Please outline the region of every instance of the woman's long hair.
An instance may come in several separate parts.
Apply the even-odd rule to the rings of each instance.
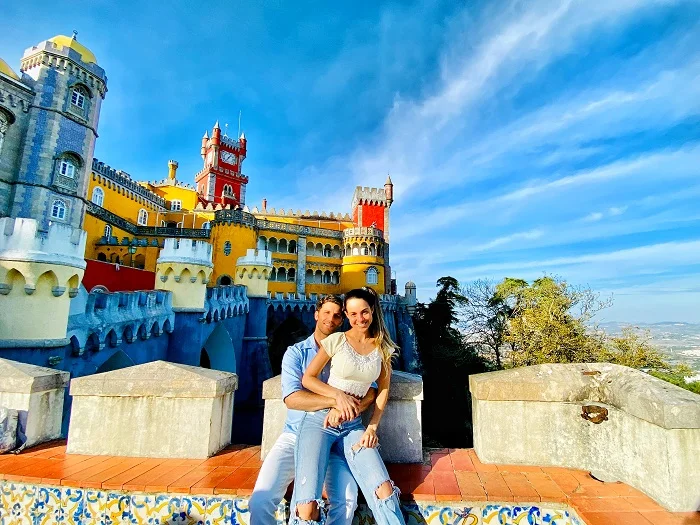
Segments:
[[[344,297],[344,309],[347,316],[347,304],[348,300],[355,298],[361,299],[367,302],[372,312],[372,321],[369,328],[369,335],[374,338],[384,361],[388,365],[397,352],[399,347],[393,342],[385,323],[378,294],[372,288],[366,287],[350,290]]]

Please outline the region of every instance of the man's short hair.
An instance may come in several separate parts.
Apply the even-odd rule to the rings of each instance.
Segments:
[[[343,302],[340,296],[333,294],[328,294],[323,296],[319,296],[319,297],[316,303],[315,310],[317,312],[321,310],[324,304],[329,303],[329,302],[338,305],[342,312],[343,308]]]

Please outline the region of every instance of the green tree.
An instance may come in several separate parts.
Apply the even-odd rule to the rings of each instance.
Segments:
[[[425,443],[430,445],[448,447],[463,447],[471,445],[471,406],[468,388],[468,378],[470,374],[486,371],[488,368],[473,346],[469,345],[458,327],[458,309],[465,304],[466,299],[461,293],[458,281],[451,277],[443,277],[437,281],[438,292],[435,298],[427,304],[418,303],[414,317],[414,324],[423,366],[424,398],[422,413]]]
[[[527,366],[541,363],[574,362],[589,362],[596,361],[604,342],[602,332],[588,329],[587,324],[598,311],[607,306],[607,302],[599,300],[598,296],[588,289],[572,287],[565,282],[548,276],[535,280],[532,284],[520,279],[507,278],[496,286],[495,300],[507,304],[509,308],[509,318],[505,326],[504,343],[508,345],[508,361],[510,366]]]

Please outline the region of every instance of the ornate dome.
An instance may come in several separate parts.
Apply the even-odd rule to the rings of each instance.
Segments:
[[[414,282],[410,281],[408,281],[405,286],[405,288],[411,288],[415,289],[416,288],[416,284]]]
[[[19,76],[17,75],[5,61],[0,58],[0,73],[4,74],[14,79],[15,80],[20,80]]]
[[[57,35],[47,40],[53,43],[59,48],[68,47],[79,53],[84,63],[93,63],[98,64],[95,55],[87,48],[77,41],[76,36],[70,37],[63,35]]]

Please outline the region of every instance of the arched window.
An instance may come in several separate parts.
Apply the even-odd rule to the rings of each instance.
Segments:
[[[86,102],[88,95],[85,89],[81,86],[76,86],[71,93],[71,105],[75,106],[81,110],[84,110],[86,106]]]
[[[294,282],[296,279],[296,272],[294,268],[290,268],[288,271],[287,276],[287,280],[290,282]]]
[[[366,281],[368,285],[377,285],[378,283],[378,272],[376,268],[372,267],[371,267],[367,270],[367,274]]]
[[[138,213],[137,224],[141,226],[146,226],[148,222],[148,212],[144,209],[140,209]]]
[[[296,241],[292,240],[290,240],[288,247],[288,252],[291,253],[297,253],[297,246]]]
[[[223,188],[223,190],[222,195],[226,197],[232,197],[233,195],[232,185],[225,184]]]
[[[223,251],[225,256],[229,256],[231,252],[232,248],[231,242],[229,241],[225,241],[223,248]]]
[[[67,208],[65,203],[61,200],[57,199],[52,202],[51,217],[60,220],[64,220],[66,216],[66,212]]]
[[[104,198],[104,192],[101,187],[98,186],[93,189],[91,200],[93,203],[99,206],[103,206]]]
[[[327,244],[327,245],[324,246],[323,251],[323,256],[327,257],[331,257],[332,250],[331,246]]]
[[[171,211],[180,211],[182,208],[182,201],[178,199],[175,199],[171,201]]]
[[[112,229],[110,225],[105,225],[104,232],[104,236],[108,242],[111,237],[112,233]]]
[[[106,262],[107,261],[107,257],[105,253],[101,252],[99,254],[98,252],[97,260],[100,261]]]
[[[207,221],[202,224],[201,228],[206,230],[210,230],[211,226],[210,222],[208,221]]]

